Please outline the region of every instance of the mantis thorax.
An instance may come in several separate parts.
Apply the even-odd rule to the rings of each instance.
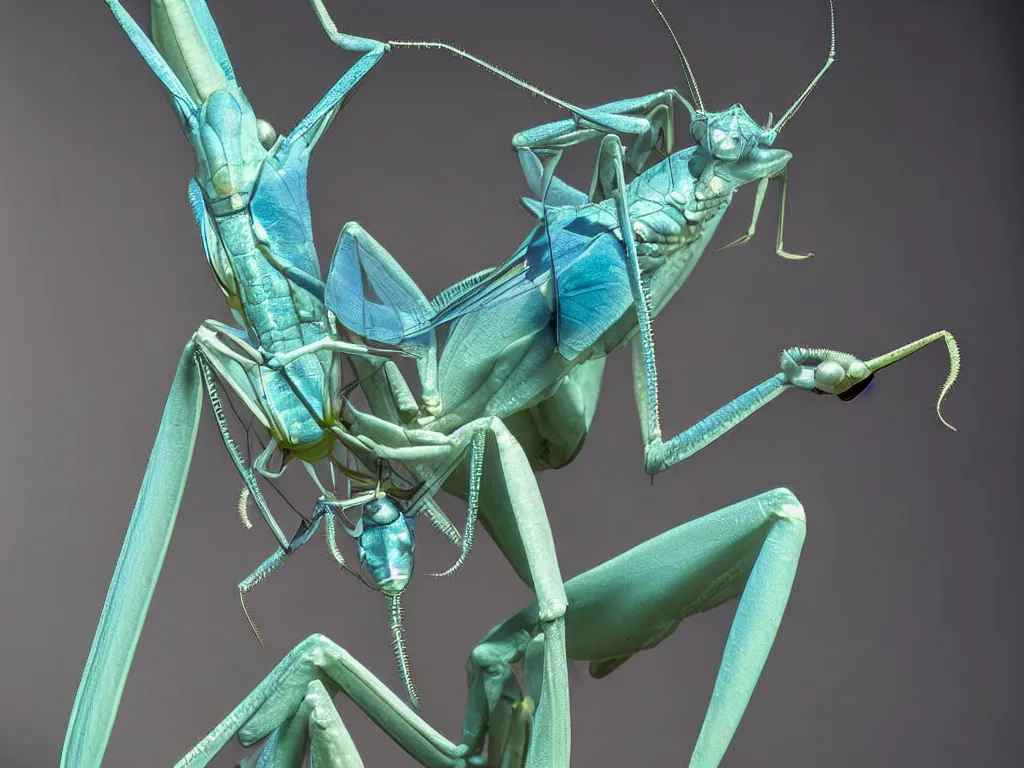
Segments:
[[[268,122],[257,119],[240,89],[221,89],[213,92],[203,104],[198,117],[198,124],[192,133],[192,144],[196,154],[196,175],[210,211],[215,216],[228,214],[243,209],[248,203],[264,162],[268,155],[268,147],[272,146],[277,136]]]

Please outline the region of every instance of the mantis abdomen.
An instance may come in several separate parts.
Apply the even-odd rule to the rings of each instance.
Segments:
[[[228,255],[251,341],[269,355],[284,354],[326,337],[325,309],[310,296],[300,291],[270,263],[253,236],[250,212],[244,209],[238,213],[216,218],[217,229]],[[289,380],[271,370],[253,366],[249,378],[288,445],[301,446],[323,440],[323,428],[310,413],[310,407],[322,419],[324,370],[322,361],[314,354],[307,354],[288,364]]]

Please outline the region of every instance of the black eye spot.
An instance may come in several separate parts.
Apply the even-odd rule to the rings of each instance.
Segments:
[[[848,401],[852,400],[865,391],[873,380],[874,373],[871,373],[868,377],[837,396],[844,401]]]

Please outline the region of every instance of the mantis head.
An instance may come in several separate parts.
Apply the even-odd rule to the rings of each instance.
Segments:
[[[186,134],[196,154],[197,178],[209,208],[215,214],[227,214],[245,207],[257,180],[264,160],[278,138],[269,122],[258,119],[237,82],[223,43],[204,2],[186,2],[182,0],[153,0],[151,7],[153,44],[166,67],[156,69],[174,103]]]
[[[789,151],[771,148],[778,135],[835,60],[835,26],[833,2],[829,0],[831,19],[831,44],[826,63],[801,94],[773,127],[771,113],[763,126],[753,120],[739,103],[723,111],[711,112],[706,110],[696,79],[679,41],[656,0],[650,0],[674,42],[687,82],[693,103],[682,100],[690,114],[690,134],[702,151],[704,165],[709,159],[715,162],[715,173],[740,184],[755,180],[771,178],[783,172],[792,156]]]
[[[258,119],[239,88],[216,89],[204,100],[200,109],[198,130],[194,132],[191,142],[196,153],[197,177],[209,207],[216,214],[226,214],[243,208],[249,200],[268,150],[276,138],[273,128],[265,121]]]
[[[728,109],[720,112],[694,112],[690,125],[690,134],[706,155],[716,161],[715,173],[740,184],[777,175],[785,169],[792,157],[791,153],[785,150],[770,148],[778,133],[770,129],[771,116],[764,127],[750,117],[741,104],[735,104]]]
[[[405,641],[401,597],[412,576],[414,563],[415,535],[414,529],[415,517],[407,514],[391,496],[383,495],[364,504],[362,515],[350,535],[357,540],[360,566],[369,580],[364,582],[383,594],[388,601],[393,647],[399,671],[411,705],[416,709],[420,708],[416,687],[411,674],[411,669]]]

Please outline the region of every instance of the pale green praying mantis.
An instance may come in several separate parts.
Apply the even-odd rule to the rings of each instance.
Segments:
[[[357,752],[328,698],[341,688],[423,765],[464,765],[484,747],[486,765],[568,766],[569,720],[566,657],[588,661],[598,678],[671,635],[682,619],[735,598],[739,600],[719,675],[690,766],[717,767],[742,716],[785,609],[804,535],[804,507],[788,489],[776,489],[677,527],[563,584],[533,470],[563,466],[576,456],[591,424],[606,354],[632,342],[647,469],[653,475],[697,452],[788,388],[852,398],[864,389],[874,373],[941,337],[948,344],[953,368],[939,398],[939,406],[960,367],[955,341],[943,331],[868,362],[834,350],[793,348],[784,352],[775,375],[668,442],[661,439],[651,319],[687,279],[739,186],[756,180],[755,221],[768,180],[784,177],[790,154],[770,146],[818,77],[774,127],[758,125],[739,107],[708,113],[690,76],[696,108],[673,90],[574,112],[575,118],[519,134],[514,141],[536,199],[526,204],[540,222],[513,258],[500,267],[472,276],[428,301],[392,258],[358,224],[345,227],[327,281],[320,283],[304,200],[305,165],[314,142],[388,45],[338,33],[319,0],[311,1],[335,43],[365,55],[287,138],[256,118],[240,90],[203,0],[154,1],[154,46],[114,0],[107,2],[170,94],[199,162],[191,195],[212,268],[245,333],[208,320],[182,358],[69,729],[64,765],[98,765],[181,496],[201,401],[201,377],[217,414],[219,381],[262,418],[273,440],[261,460],[246,468],[219,416],[227,446],[284,554],[293,550],[259,493],[252,470],[272,476],[268,461],[275,449],[311,465],[341,444],[368,466],[378,460],[402,462],[422,481],[471,498],[457,569],[470,553],[476,512],[518,573],[537,590],[538,600],[494,629],[470,654],[470,695],[460,744],[445,739],[339,646],[317,635],[298,647],[237,710],[179,764],[202,765],[237,731],[249,741],[271,734],[260,761],[298,754],[309,738],[315,765],[359,766]],[[589,195],[553,176],[562,149],[593,138],[601,139],[600,161]],[[417,356],[423,396],[421,408],[392,363],[380,364],[381,343]],[[373,413],[360,413],[343,395],[340,355],[350,356]],[[695,146],[672,152],[672,106],[687,105]],[[438,362],[432,329],[454,323]],[[526,660],[526,694],[511,675],[511,663]],[[645,168],[655,149],[668,157]],[[636,137],[627,149],[614,132]],[[372,284],[376,301],[361,292]]]

